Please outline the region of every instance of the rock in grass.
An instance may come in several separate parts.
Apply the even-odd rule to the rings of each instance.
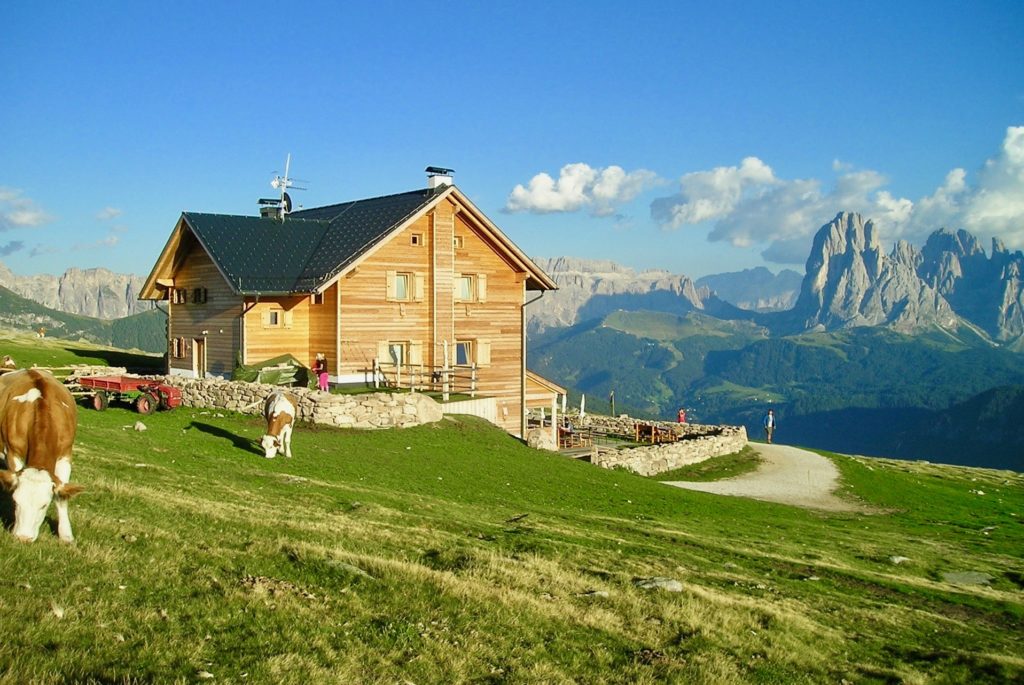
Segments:
[[[950,583],[961,585],[988,585],[994,579],[991,575],[982,572],[968,571],[963,572],[948,572],[942,574],[943,580]]]
[[[660,589],[672,592],[681,592],[684,588],[681,582],[677,580],[663,577],[651,577],[649,578],[635,578],[633,581],[634,585],[643,589]]]

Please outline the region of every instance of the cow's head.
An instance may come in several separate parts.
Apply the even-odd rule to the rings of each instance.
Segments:
[[[275,457],[277,453],[282,447],[282,441],[281,437],[267,434],[263,436],[261,444],[265,452],[265,457],[269,459]]]
[[[54,496],[63,499],[69,499],[83,490],[81,486],[57,483],[47,471],[33,468],[26,468],[20,472],[0,471],[0,485],[11,491],[15,510],[15,520],[12,533],[21,541],[32,542],[36,540],[47,510]]]

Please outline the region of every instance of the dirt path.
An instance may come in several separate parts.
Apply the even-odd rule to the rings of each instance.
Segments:
[[[749,444],[764,460],[756,471],[729,479],[712,482],[665,481],[667,485],[716,494],[738,496],[803,507],[831,511],[860,511],[864,507],[833,495],[839,484],[839,470],[829,459],[809,451],[784,445]]]

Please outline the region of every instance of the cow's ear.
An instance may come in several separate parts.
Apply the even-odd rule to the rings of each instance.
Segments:
[[[55,494],[62,499],[69,499],[79,494],[85,490],[84,486],[73,484],[62,484],[62,485],[55,487]]]
[[[4,469],[0,469],[0,488],[13,491],[16,488],[18,480],[18,475],[14,472]]]

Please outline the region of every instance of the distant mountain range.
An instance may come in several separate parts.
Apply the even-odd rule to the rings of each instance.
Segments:
[[[71,268],[59,276],[44,274],[29,276],[17,276],[5,265],[0,262],[0,285],[21,296],[42,304],[52,310],[107,320],[122,318],[153,309],[153,302],[138,300],[138,294],[144,281],[142,277],[131,274],[120,274],[101,268],[83,269]]]
[[[528,328],[534,334],[553,326],[568,326],[617,311],[653,311],[680,314],[696,311],[727,320],[744,319],[768,328],[773,334],[796,334],[812,331],[828,331],[867,326],[882,326],[908,334],[939,328],[959,338],[1024,350],[1024,253],[1008,251],[1000,241],[994,240],[989,257],[974,236],[965,231],[936,230],[920,250],[904,241],[897,242],[888,255],[881,248],[874,223],[855,213],[841,213],[816,233],[803,277],[789,270],[774,274],[763,268],[708,276],[692,281],[688,276],[661,271],[635,271],[608,261],[590,261],[564,257],[535,260],[560,287],[528,307]]]
[[[697,279],[695,283],[698,288],[706,287],[720,298],[742,309],[759,312],[782,311],[791,309],[795,303],[801,287],[802,277],[798,272],[788,269],[775,274],[763,266],[751,269],[706,276]]]
[[[51,337],[75,340],[80,339],[124,349],[135,349],[159,353],[166,351],[166,315],[162,310],[154,309],[119,319],[107,320],[54,310],[15,293],[0,285],[0,329],[36,333]]]

